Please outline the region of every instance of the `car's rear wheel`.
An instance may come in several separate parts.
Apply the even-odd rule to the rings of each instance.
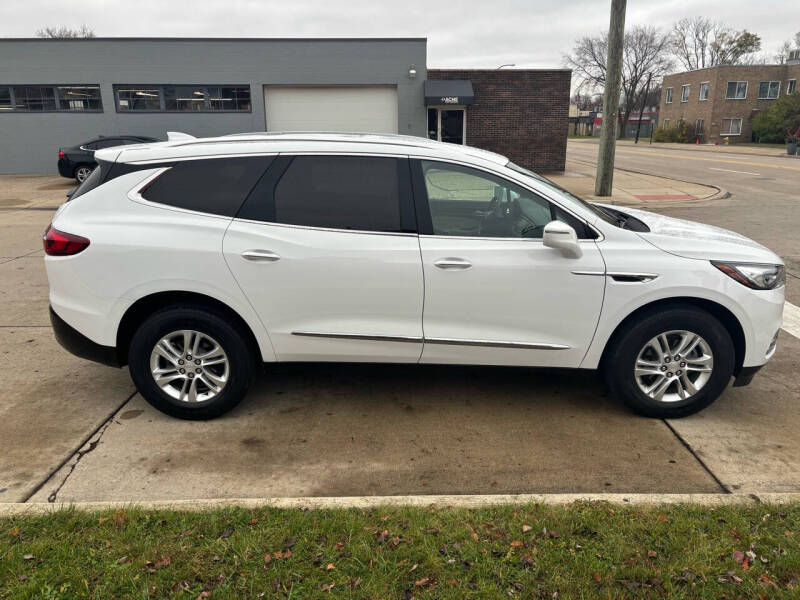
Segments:
[[[647,313],[626,328],[615,340],[605,360],[605,374],[612,391],[638,413],[651,417],[672,418],[686,416],[707,407],[725,390],[733,373],[735,362],[735,349],[728,331],[712,314],[694,307],[679,307],[661,311]]]
[[[172,416],[185,419],[208,419],[221,415],[235,407],[244,397],[252,382],[256,371],[256,359],[243,331],[238,327],[211,310],[190,306],[176,306],[159,311],[144,321],[132,338],[129,350],[129,367],[132,378],[139,392],[154,407]]]
[[[85,165],[81,165],[76,168],[74,172],[74,176],[78,183],[82,183],[90,175],[92,171],[91,167]]]

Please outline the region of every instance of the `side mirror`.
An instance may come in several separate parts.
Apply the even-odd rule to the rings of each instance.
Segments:
[[[582,251],[575,230],[566,223],[557,220],[549,222],[545,227],[543,234],[543,242],[544,246],[560,250],[563,256],[570,258],[578,258],[582,256]]]

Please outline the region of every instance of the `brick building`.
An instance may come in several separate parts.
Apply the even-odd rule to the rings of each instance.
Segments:
[[[563,69],[542,70],[450,70],[428,69],[425,94],[428,111],[428,136],[432,139],[467,144],[503,154],[520,165],[539,171],[563,171],[565,167],[571,71]]]
[[[757,113],[768,108],[780,95],[800,91],[796,86],[800,75],[800,63],[789,61],[796,64],[768,65],[724,65],[669,75],[663,80],[659,119],[661,126],[671,126],[682,120],[694,127],[702,142],[719,142],[727,137],[731,143],[752,141],[752,120]]]

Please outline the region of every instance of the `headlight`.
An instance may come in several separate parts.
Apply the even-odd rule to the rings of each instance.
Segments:
[[[752,289],[763,290],[769,290],[777,288],[785,284],[785,267],[781,265],[767,264],[739,263],[715,261],[710,261],[716,268],[743,285]]]

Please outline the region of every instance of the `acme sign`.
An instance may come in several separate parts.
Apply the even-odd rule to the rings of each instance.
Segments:
[[[446,97],[441,97],[441,103],[444,104],[459,104],[459,97],[457,96],[448,96]]]

